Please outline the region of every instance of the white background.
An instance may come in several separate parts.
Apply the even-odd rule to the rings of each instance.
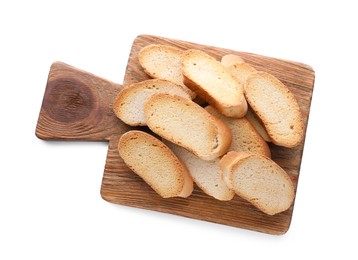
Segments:
[[[358,230],[357,195],[358,172],[357,167],[357,101],[358,19],[355,1],[201,1],[63,1],[0,1],[0,114],[1,147],[0,178],[0,259],[153,259],[269,259],[307,259],[332,257],[342,259],[357,259],[357,234]],[[274,236],[175,216],[110,204],[102,200],[99,193],[107,150],[107,143],[67,142],[47,142],[37,139],[34,134],[49,69],[52,62],[59,60],[119,83],[123,80],[128,55],[134,38],[140,34],[149,34],[302,62],[312,66],[317,74],[294,213],[290,230],[284,236]]]

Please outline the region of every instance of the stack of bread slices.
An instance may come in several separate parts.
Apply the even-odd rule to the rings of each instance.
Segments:
[[[168,45],[148,45],[141,50],[138,55],[139,62],[145,71],[152,79],[147,80],[127,86],[116,96],[113,107],[115,115],[126,124],[133,126],[148,126],[153,134],[138,130],[131,130],[122,135],[118,144],[118,151],[124,162],[163,198],[178,197],[186,198],[191,195],[194,183],[204,192],[215,199],[225,201],[231,200],[236,194],[247,201],[266,214],[273,215],[286,210],[291,206],[294,199],[294,186],[288,174],[270,158],[271,154],[268,142],[289,148],[293,148],[302,142],[304,129],[301,113],[295,97],[281,81],[272,75],[255,69],[238,56],[231,54],[223,56],[220,61],[200,50],[195,49],[183,50]]]

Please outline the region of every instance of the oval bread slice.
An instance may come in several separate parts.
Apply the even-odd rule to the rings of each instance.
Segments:
[[[288,174],[278,165],[273,161],[265,156],[245,153],[230,152],[221,159],[220,164],[224,180],[235,192],[238,195],[251,203],[266,214],[273,215],[287,210],[291,205],[294,199],[294,186]]]
[[[221,172],[219,163],[221,159],[217,159],[210,161],[205,161],[201,159],[185,149],[179,146],[169,142],[166,142],[167,145],[178,157],[187,167],[194,181],[201,190],[205,193],[219,200],[223,201],[227,201],[232,199],[235,193],[229,189],[221,177]]]
[[[246,116],[242,118],[229,118],[222,115],[216,110],[211,106],[207,106],[205,109],[211,114],[219,118],[230,128],[232,135],[232,141],[229,151],[246,152],[260,154],[264,155],[268,157],[272,157],[271,156],[270,148],[266,142],[251,124],[247,119]]]
[[[290,148],[294,147],[300,144],[302,141],[304,133],[304,126],[302,117],[299,106],[294,96],[286,86],[279,80],[271,74],[264,72],[256,72],[249,75],[246,82],[245,93],[248,102],[255,113],[263,123],[271,140],[274,144]]]
[[[152,44],[146,46],[139,51],[138,58],[139,62],[143,68],[146,73],[153,78],[156,78],[168,80],[182,86],[187,89],[192,99],[196,98],[196,94],[186,87],[183,82],[183,78],[181,66],[181,61],[183,53],[183,50],[168,45]]]
[[[259,118],[255,114],[252,110],[251,107],[248,107],[247,113],[245,116],[245,117],[251,124],[261,136],[266,142],[271,142],[271,140],[265,128]]]
[[[242,117],[246,114],[247,108],[247,104],[244,96],[242,84],[232,75],[231,71],[213,57],[200,50],[191,49],[186,51],[183,56],[182,63],[182,71],[184,78],[184,84],[194,91],[203,99],[218,110],[221,113],[229,117]]]
[[[155,133],[167,140],[172,142],[185,148],[204,160],[212,160],[226,153],[231,143],[231,133],[229,128],[219,119],[209,114],[206,110],[190,100],[185,99],[181,97],[168,94],[155,94],[145,102],[145,113],[148,127]]]
[[[193,181],[186,167],[166,145],[156,138],[151,135],[141,131],[135,130],[124,133],[119,140],[118,147],[119,154],[129,168],[135,172],[138,175],[163,198],[176,197],[187,197],[192,193],[193,187]]]
[[[169,81],[160,79],[153,79],[147,80],[141,82],[135,83],[125,88],[120,92],[119,92],[114,101],[113,108],[115,115],[125,123],[132,126],[142,126],[146,125],[146,121],[144,111],[144,104],[147,99],[151,96],[158,93],[168,93],[178,95],[188,99],[191,99],[187,91],[181,86]]]
[[[221,59],[221,63],[226,67],[230,67],[236,64],[241,64],[246,62],[239,56],[234,54],[225,54]]]
[[[236,55],[232,54],[227,54],[229,55],[224,55],[221,60],[221,62],[224,66],[229,68],[234,76],[242,83],[244,90],[245,88],[245,83],[248,76],[252,73],[257,71],[257,70],[247,63],[240,57]]]

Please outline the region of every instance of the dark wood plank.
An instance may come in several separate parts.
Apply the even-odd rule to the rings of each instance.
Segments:
[[[267,215],[259,211],[249,203],[237,196],[231,201],[225,202],[218,201],[206,195],[196,187],[192,195],[187,199],[179,198],[163,199],[159,196],[124,164],[117,151],[117,146],[119,135],[111,137],[110,141],[101,190],[102,197],[109,202],[168,213],[252,230],[273,234],[284,234],[289,228],[292,216],[293,206],[288,210],[274,216]],[[140,49],[149,44],[155,43],[171,45],[182,49],[195,48],[200,49],[219,59],[225,54],[232,53],[240,55],[244,60],[252,65],[257,69],[271,73],[284,82],[296,96],[303,115],[305,126],[307,125],[314,80],[314,72],[311,67],[300,63],[261,56],[256,54],[246,53],[181,41],[146,35],[141,35],[136,38],[133,44],[129,58],[123,85],[125,86],[135,82],[141,81],[149,78],[138,63],[137,55]],[[297,188],[299,174],[303,148],[303,144],[293,149],[291,149],[270,145],[272,157],[277,163],[287,171]]]

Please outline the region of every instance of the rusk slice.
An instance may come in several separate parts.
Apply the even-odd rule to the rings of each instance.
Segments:
[[[167,140],[172,142],[185,148],[204,160],[212,160],[226,153],[231,143],[231,133],[229,128],[219,119],[211,115],[203,108],[192,101],[181,97],[168,94],[155,94],[145,102],[145,113],[148,127],[155,133]]]
[[[246,152],[261,154],[270,158],[271,154],[269,147],[267,143],[255,129],[247,119],[246,116],[242,118],[229,118],[222,115],[216,110],[211,106],[207,106],[205,109],[211,114],[219,118],[230,128],[232,135],[232,141],[229,151]]]
[[[236,64],[241,64],[246,62],[239,56],[234,54],[226,54],[228,55],[224,55],[221,59],[221,63],[226,67],[230,67]]]
[[[257,70],[247,63],[240,57],[236,55],[232,54],[229,54],[222,57],[221,63],[225,66],[229,68],[234,76],[241,82],[244,88],[245,88],[245,83],[248,76],[252,73],[257,71]]]
[[[156,78],[168,80],[180,85],[187,89],[193,100],[196,96],[196,94],[186,87],[183,82],[183,77],[181,67],[181,62],[183,51],[180,49],[167,45],[151,44],[141,49],[138,55],[139,62],[143,68],[146,73],[153,78]]]
[[[200,50],[191,49],[186,51],[183,56],[182,63],[182,71],[184,78],[184,84],[194,91],[203,99],[218,110],[221,113],[229,117],[242,117],[246,114],[247,108],[247,104],[243,92],[243,86],[232,74],[230,70],[223,65],[213,57]]]
[[[147,99],[151,96],[158,93],[168,93],[178,95],[188,99],[191,99],[187,91],[181,86],[169,81],[160,79],[152,79],[132,84],[125,88],[120,92],[119,92],[114,101],[113,108],[115,115],[125,123],[132,126],[142,126],[146,125],[146,121],[144,111],[144,104]]]
[[[118,150],[120,155],[128,167],[134,171],[137,174],[163,198],[176,197],[187,197],[193,192],[193,181],[186,167],[166,145],[156,138],[151,135],[141,131],[133,130],[127,132],[121,136],[118,145]]]
[[[266,142],[271,142],[271,140],[265,128],[259,118],[255,114],[252,110],[250,106],[249,105],[246,116],[245,117],[251,124],[261,136]]]
[[[178,157],[187,167],[191,176],[196,184],[202,191],[218,200],[227,201],[232,199],[235,193],[229,189],[221,177],[221,172],[219,163],[221,159],[217,159],[210,161],[205,161],[196,156],[190,152],[179,146],[172,143],[166,142],[167,145]]]
[[[230,152],[222,158],[220,162],[223,178],[227,185],[233,189],[237,195],[243,198],[251,203],[266,214],[273,215],[285,211],[292,205],[294,198],[294,186],[288,174],[278,165],[273,161],[265,156],[254,154]]]
[[[256,72],[249,75],[246,81],[245,94],[247,100],[253,110],[262,122],[269,135],[271,140],[274,144],[290,148],[294,147],[300,144],[302,141],[304,133],[304,126],[302,117],[299,106],[294,96],[286,86],[282,82],[272,75],[265,72]]]

